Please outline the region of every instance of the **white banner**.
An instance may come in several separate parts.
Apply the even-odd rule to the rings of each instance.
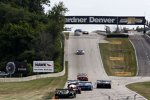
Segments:
[[[33,72],[54,72],[54,62],[52,61],[33,61]]]

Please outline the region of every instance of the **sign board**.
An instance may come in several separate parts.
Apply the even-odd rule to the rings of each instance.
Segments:
[[[65,24],[111,24],[126,25],[145,25],[145,17],[143,16],[65,16]]]
[[[19,73],[27,73],[27,64],[28,63],[24,62],[15,61],[16,68],[16,72]]]
[[[121,25],[145,25],[145,17],[118,17],[118,24]]]
[[[10,75],[15,73],[16,67],[14,62],[8,62],[6,66],[6,70],[9,75],[10,73]]]
[[[33,72],[54,72],[54,65],[53,61],[33,61]]]

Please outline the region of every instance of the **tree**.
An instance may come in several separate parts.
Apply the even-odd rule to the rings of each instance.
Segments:
[[[36,60],[52,60],[56,62],[56,71],[60,71],[62,62],[63,60],[63,49],[61,46],[63,42],[63,36],[62,32],[64,27],[65,17],[64,16],[67,10],[64,6],[62,2],[61,2],[53,7],[52,6],[52,10],[50,10],[48,14],[44,14],[43,4],[49,5],[50,1],[48,0],[0,0],[0,53],[0,66],[5,66],[6,63],[10,61],[27,61],[28,65],[31,67],[33,61]]]
[[[57,6],[56,4],[52,9],[53,10],[49,10],[48,13],[48,17],[50,20],[50,27],[48,27],[52,29],[50,29],[50,33],[51,33],[55,36],[53,37],[54,39],[58,37],[58,36],[63,30],[65,22],[65,18],[64,15],[68,10],[69,9],[65,8],[63,2],[59,2]]]
[[[50,1],[48,0],[1,0],[0,2],[2,3],[9,4],[13,7],[18,8],[24,8],[31,12],[42,14],[44,13],[44,9],[43,5],[47,5],[50,6]]]
[[[18,25],[14,24],[10,24],[6,25],[4,29],[1,31],[0,36],[0,43],[1,41],[0,48],[0,52],[3,52],[0,55],[1,59],[3,59],[14,60],[18,59],[19,55],[25,51],[23,50],[29,50],[31,47],[30,43],[32,43],[33,38],[34,38],[32,34],[33,30],[28,23],[24,22],[20,22]]]

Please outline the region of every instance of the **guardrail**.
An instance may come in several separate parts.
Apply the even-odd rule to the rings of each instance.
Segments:
[[[33,80],[43,78],[52,77],[56,77],[63,76],[65,73],[65,66],[62,72],[49,74],[35,75],[26,77],[18,78],[0,78],[0,82],[20,82]]]

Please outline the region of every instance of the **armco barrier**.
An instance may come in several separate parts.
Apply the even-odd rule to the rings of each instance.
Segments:
[[[35,75],[26,77],[18,78],[0,78],[0,82],[20,82],[33,80],[43,78],[52,77],[56,77],[63,76],[65,73],[65,66],[64,69],[62,72],[49,74]]]

